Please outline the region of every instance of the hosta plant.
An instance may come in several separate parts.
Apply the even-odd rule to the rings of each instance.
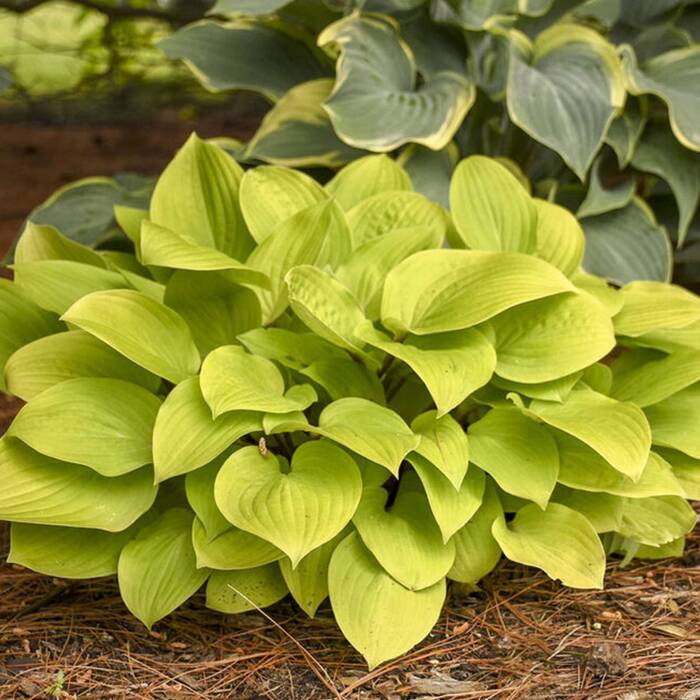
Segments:
[[[29,223],[16,247],[13,281],[0,280],[0,351],[6,391],[26,401],[0,443],[0,518],[12,522],[10,560],[52,576],[76,578],[116,575],[126,607],[149,627],[205,587],[206,606],[228,614],[266,607],[289,595],[312,617],[328,596],[337,624],[371,667],[405,652],[426,636],[438,619],[451,581],[474,586],[504,558],[539,568],[568,587],[602,588],[607,554],[653,558],[678,555],[697,518],[687,499],[700,496],[700,297],[674,285],[646,281],[615,288],[583,270],[584,237],[576,218],[556,204],[532,197],[506,167],[484,156],[468,157],[457,166],[450,187],[450,213],[414,190],[409,175],[386,155],[364,157],[341,171],[324,187],[298,171],[268,164],[244,171],[223,149],[193,136],[159,177],[148,211],[119,205],[114,213],[133,251],[94,250],[71,241],[49,226]]]
[[[477,153],[502,158],[531,181],[535,195],[555,201],[577,214],[587,238],[586,261],[588,269],[620,285],[636,279],[669,280],[673,245],[679,247],[677,279],[689,281],[700,279],[700,216],[696,215],[700,188],[700,22],[700,4],[689,0],[262,0],[218,0],[207,18],[184,27],[158,44],[170,57],[183,59],[210,90],[254,90],[272,104],[254,137],[238,150],[238,158],[300,167],[319,166],[335,168],[369,151],[394,153],[405,166],[418,190],[447,205],[450,174],[460,158]]]

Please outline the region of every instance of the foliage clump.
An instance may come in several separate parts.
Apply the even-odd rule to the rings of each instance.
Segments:
[[[677,280],[698,281],[700,150],[700,38],[697,3],[681,0],[332,0],[311,3],[300,0],[218,0],[208,18],[183,27],[158,44],[170,57],[183,59],[210,91],[255,90],[272,103],[254,138],[240,148],[240,157],[296,167],[337,166],[368,152],[398,152],[418,190],[446,204],[450,175],[461,158],[474,154],[510,159],[518,165],[538,196],[555,201],[578,215],[587,236],[586,269],[621,284],[637,279],[669,280],[673,258],[669,237],[676,246]]]
[[[428,633],[438,618],[450,580],[475,585],[504,557],[541,569],[571,588],[602,588],[607,553],[653,558],[678,555],[697,517],[686,499],[700,497],[700,298],[678,286],[636,281],[618,289],[583,271],[584,236],[574,216],[556,204],[532,197],[505,166],[478,155],[460,162],[450,184],[450,212],[414,191],[408,174],[387,156],[368,156],[339,171],[324,187],[300,172],[268,164],[244,171],[220,146],[191,137],[160,177],[148,210],[117,206],[115,214],[133,252],[89,249],[45,225],[28,224],[15,249],[14,281],[0,280],[0,360],[4,366],[3,389],[27,401],[0,442],[0,518],[12,522],[10,560],[51,575],[76,579],[117,574],[124,603],[149,627],[206,586],[206,605],[231,614],[273,604],[289,593],[311,617],[327,597],[344,636],[375,666],[410,649]]]

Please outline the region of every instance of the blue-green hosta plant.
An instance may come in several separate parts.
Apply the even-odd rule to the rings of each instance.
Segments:
[[[210,90],[255,90],[272,104],[256,134],[239,151],[239,158],[298,167],[319,166],[335,168],[370,151],[395,153],[410,173],[418,190],[447,205],[450,175],[460,158],[476,153],[502,158],[527,178],[538,196],[558,202],[576,214],[587,236],[586,261],[588,269],[620,285],[636,279],[670,280],[673,246],[679,247],[677,278],[687,282],[700,277],[700,217],[697,213],[700,190],[700,4],[689,0],[262,0],[218,0],[208,18],[182,28],[159,44],[170,57],[183,59]]]
[[[465,158],[456,168],[449,188],[450,213],[414,190],[407,172],[385,155],[364,157],[343,169],[323,187],[302,172],[269,164],[244,171],[223,149],[193,136],[159,177],[148,211],[119,204],[114,213],[133,251],[94,250],[70,240],[48,225],[29,223],[16,247],[13,281],[0,280],[0,351],[4,390],[26,401],[0,443],[0,518],[12,522],[10,560],[51,576],[82,578],[116,575],[126,607],[149,628],[204,587],[206,606],[228,614],[269,606],[289,594],[310,617],[327,598],[340,629],[371,667],[405,652],[422,640],[436,623],[452,582],[475,586],[503,557],[538,568],[568,587],[600,589],[608,554],[654,558],[678,555],[697,518],[687,499],[700,497],[700,298],[678,286],[645,280],[617,288],[582,270],[584,234],[571,212],[531,195],[505,166],[482,155]]]

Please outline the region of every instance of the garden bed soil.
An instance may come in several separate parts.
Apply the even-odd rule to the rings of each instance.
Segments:
[[[343,639],[326,603],[312,622],[286,601],[263,612],[228,617],[205,609],[201,594],[149,632],[123,607],[114,579],[79,582],[58,581],[6,563],[0,565],[0,698],[160,699],[295,700],[341,698],[386,700],[456,698],[514,700],[558,699],[641,700],[700,700],[700,533],[691,535],[684,559],[634,564],[622,571],[616,563],[610,563],[604,592],[567,590],[531,569],[504,561],[472,594],[452,588],[446,609],[432,634],[408,656],[368,673],[361,659]],[[28,211],[61,185],[81,177],[129,170],[157,174],[192,128],[170,115],[138,128],[131,125],[87,128],[4,125],[0,133],[0,254],[6,250]],[[234,129],[223,118],[196,123],[201,135],[247,136],[255,123]],[[0,395],[0,434],[20,404]],[[8,546],[8,527],[0,530],[0,561],[4,562]]]

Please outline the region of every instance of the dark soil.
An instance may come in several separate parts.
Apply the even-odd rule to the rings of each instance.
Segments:
[[[146,175],[157,175],[194,129],[203,137],[226,136],[248,140],[261,117],[254,102],[249,110],[238,111],[231,117],[220,111],[192,122],[184,120],[175,112],[160,113],[145,123],[125,123],[103,126],[26,124],[0,123],[0,258],[4,255],[28,213],[61,186],[81,178],[98,175],[110,176],[118,172],[134,172]]]

